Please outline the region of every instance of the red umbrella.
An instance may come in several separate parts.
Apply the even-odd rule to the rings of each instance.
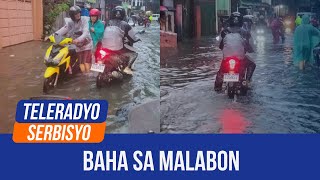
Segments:
[[[168,11],[168,9],[164,6],[160,6],[160,11]]]

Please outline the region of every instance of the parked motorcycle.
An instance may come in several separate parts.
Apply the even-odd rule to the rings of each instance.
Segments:
[[[47,50],[44,58],[44,62],[47,67],[45,72],[44,74],[43,93],[47,93],[57,85],[59,78],[60,77],[68,73],[71,74],[79,67],[78,63],[78,59],[76,55],[76,47],[73,43],[72,45],[73,39],[71,38],[64,37],[56,34],[54,34],[48,37],[48,38],[52,44]]]

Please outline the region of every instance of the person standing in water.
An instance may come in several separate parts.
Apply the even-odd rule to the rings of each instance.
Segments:
[[[300,24],[296,29],[294,33],[294,63],[299,65],[300,70],[304,70],[305,66],[305,63],[308,62],[312,61],[312,51],[315,46],[315,45],[319,43],[320,33],[320,32],[317,28],[313,27],[310,23],[310,18],[308,15],[304,15],[302,18],[301,26]]]

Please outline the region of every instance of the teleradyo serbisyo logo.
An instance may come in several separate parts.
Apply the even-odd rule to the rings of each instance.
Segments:
[[[17,104],[16,118],[16,122],[14,126],[13,139],[15,143],[97,143],[102,141],[104,137],[106,127],[106,123],[108,108],[108,102],[104,100],[22,100]]]

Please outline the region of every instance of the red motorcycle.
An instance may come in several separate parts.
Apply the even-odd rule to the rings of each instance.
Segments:
[[[235,95],[246,95],[247,93],[248,87],[246,79],[246,70],[247,72],[246,64],[238,58],[236,57],[227,57],[223,62],[221,66],[222,66],[223,78],[223,88],[231,99],[235,98]]]

